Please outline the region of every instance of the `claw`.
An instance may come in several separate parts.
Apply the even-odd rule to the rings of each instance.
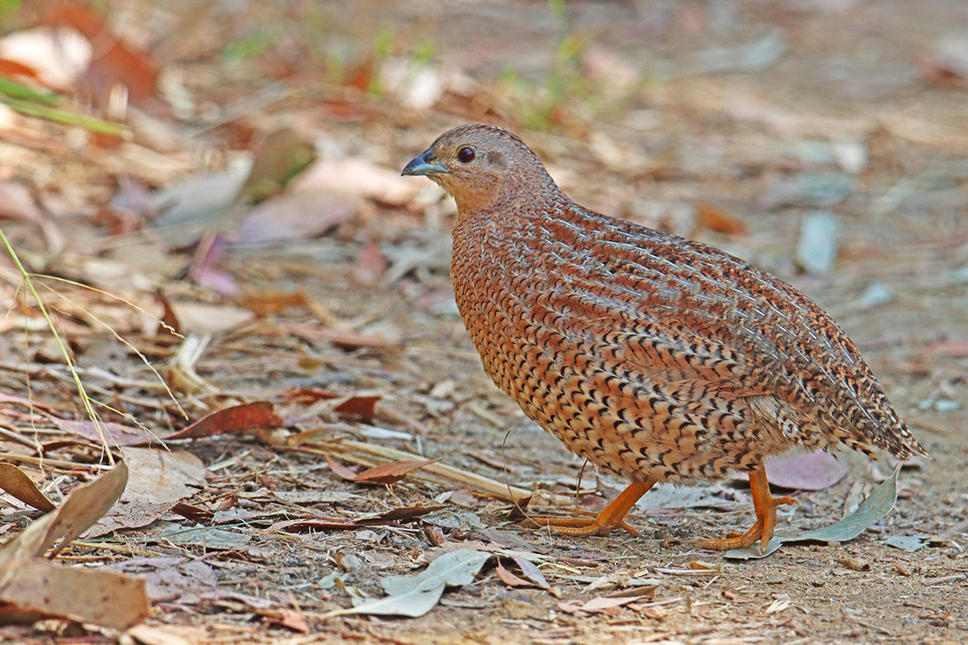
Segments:
[[[544,517],[527,518],[526,522],[535,527],[547,527],[558,533],[571,536],[604,536],[619,528],[626,530],[633,537],[638,537],[638,532],[624,518],[629,510],[641,496],[651,488],[654,482],[632,482],[622,493],[594,518],[566,518]]]
[[[704,548],[723,551],[740,548],[749,548],[759,540],[761,552],[765,551],[773,535],[777,520],[776,508],[780,505],[798,505],[797,500],[791,497],[772,497],[764,468],[762,464],[749,473],[750,485],[757,519],[754,525],[746,532],[742,534],[732,534],[724,539],[701,539],[697,543]]]

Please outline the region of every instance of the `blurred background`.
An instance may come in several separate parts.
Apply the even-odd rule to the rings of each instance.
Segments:
[[[79,2],[0,0],[0,229],[27,269],[73,282],[44,282],[52,311],[92,392],[112,403],[104,419],[159,431],[186,423],[147,365],[156,365],[190,419],[232,401],[264,399],[291,406],[299,422],[348,433],[343,415],[304,406],[324,395],[370,397],[349,414],[395,431],[381,440],[418,454],[447,455],[452,464],[522,484],[570,495],[580,464],[531,424],[486,380],[457,314],[447,272],[454,205],[431,181],[398,176],[403,165],[447,128],[475,120],[510,127],[536,150],[565,191],[589,208],[716,245],[771,271],[812,296],[846,327],[936,461],[908,481],[925,506],[894,512],[898,527],[933,535],[966,513],[967,495],[951,474],[968,458],[968,40],[968,3],[945,0],[776,0],[410,2],[114,0]],[[65,418],[84,419],[56,346],[9,253],[0,253],[0,288],[7,313],[0,320],[0,389],[33,396]],[[238,438],[228,451],[245,454],[218,472],[254,487],[283,459],[279,452]],[[51,423],[49,457],[91,464],[101,454],[92,434]],[[335,483],[317,457],[287,464],[291,477],[329,488]],[[660,528],[684,521],[690,534],[705,528],[696,518],[659,516]],[[8,437],[1,442],[9,454],[33,454],[37,447]],[[585,492],[603,502],[617,484],[605,478]],[[196,450],[210,464],[226,455],[224,446],[205,444]],[[837,504],[860,493],[841,484],[825,501]],[[484,514],[489,503],[467,494],[462,509]],[[366,547],[396,554],[401,547],[383,542]]]

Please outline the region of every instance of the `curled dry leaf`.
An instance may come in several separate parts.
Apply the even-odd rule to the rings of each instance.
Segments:
[[[149,613],[144,581],[109,571],[62,567],[42,557],[46,550],[60,539],[62,548],[96,522],[117,500],[124,490],[128,475],[127,465],[121,463],[94,481],[74,490],[59,508],[35,521],[18,536],[6,544],[0,553],[0,601],[35,612],[96,624],[115,629],[126,629],[142,621]]]
[[[19,500],[35,508],[46,512],[54,510],[55,506],[37,487],[35,483],[22,471],[12,464],[0,463],[0,488]]]
[[[532,586],[532,583],[526,580],[520,578],[509,571],[498,561],[495,572],[500,579],[507,585],[512,587],[519,586]]]

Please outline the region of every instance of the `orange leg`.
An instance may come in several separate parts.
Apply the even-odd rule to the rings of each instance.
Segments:
[[[791,497],[774,498],[771,494],[764,467],[761,463],[755,470],[749,472],[749,477],[754,507],[757,519],[753,527],[745,533],[724,539],[704,539],[699,541],[700,545],[705,548],[724,551],[736,548],[748,548],[759,540],[761,550],[765,550],[773,535],[777,520],[776,508],[783,504],[796,505],[797,501]]]
[[[623,528],[634,537],[638,536],[637,531],[624,520],[626,514],[642,495],[653,486],[654,482],[633,482],[595,518],[567,518],[541,517],[527,518],[532,526],[549,527],[557,533],[573,536],[604,536],[617,528]]]

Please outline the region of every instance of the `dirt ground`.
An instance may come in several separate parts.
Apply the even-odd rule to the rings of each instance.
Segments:
[[[160,317],[162,292],[187,336],[209,338],[190,371],[171,368],[181,341],[161,338],[139,313],[95,293],[48,282],[70,298],[57,306],[84,380],[118,425],[133,417],[160,436],[187,425],[139,357],[80,310],[101,315],[163,374],[191,421],[241,401],[271,401],[282,420],[275,427],[169,442],[200,459],[203,473],[176,507],[144,526],[129,524],[66,549],[59,561],[138,574],[149,581],[150,617],[128,634],[53,618],[0,628],[0,638],[11,641],[431,643],[963,643],[968,635],[968,345],[968,3],[864,0],[550,3],[506,2],[263,4],[107,3],[113,29],[150,53],[175,90],[128,121],[146,155],[70,137],[69,128],[34,119],[0,137],[0,180],[27,183],[52,215],[45,225],[21,216],[0,222],[28,267],[114,292]],[[394,175],[446,128],[477,119],[509,126],[533,146],[566,191],[588,207],[712,243],[764,267],[807,293],[844,326],[875,370],[892,400],[932,456],[901,469],[895,510],[851,542],[789,544],[764,559],[743,561],[697,550],[688,539],[723,535],[752,522],[748,489],[741,481],[701,483],[672,493],[656,488],[630,516],[641,534],[572,539],[523,528],[513,503],[484,494],[476,484],[416,470],[391,484],[354,483],[348,468],[387,460],[339,447],[339,439],[403,451],[534,493],[528,513],[568,512],[584,464],[531,422],[487,380],[457,314],[447,272],[453,204],[425,180]],[[176,222],[144,205],[182,180],[234,167],[271,130],[283,125],[315,145],[319,160],[297,179],[310,200],[288,202],[295,232],[281,241],[227,245],[214,267],[171,228],[250,234],[233,219]],[[11,302],[0,339],[0,391],[49,407],[65,420],[86,418],[35,306],[17,304],[19,278],[5,266],[1,283]],[[383,577],[419,571],[434,557],[458,547],[531,553],[548,586],[535,585],[511,558],[491,559],[471,583],[447,590],[436,607],[419,618],[329,614],[361,597],[380,597]],[[4,454],[32,455],[40,443],[55,466],[16,462],[55,501],[94,475],[102,454],[91,441],[64,441],[66,426],[1,415]],[[793,492],[800,506],[781,510],[781,535],[830,524],[851,511],[891,472],[891,464],[846,454],[847,476],[823,490]],[[579,504],[594,512],[624,484],[584,467]],[[39,514],[5,495],[0,534],[10,539]],[[826,270],[798,259],[798,243],[825,250],[836,239],[836,262]],[[806,239],[803,222],[819,215],[837,222],[835,236]],[[279,234],[279,211],[251,226]],[[915,538],[910,550],[885,543],[891,537]],[[195,185],[184,194],[200,202],[208,189]],[[39,19],[27,11],[18,27]],[[310,233],[322,217],[333,223]]]

